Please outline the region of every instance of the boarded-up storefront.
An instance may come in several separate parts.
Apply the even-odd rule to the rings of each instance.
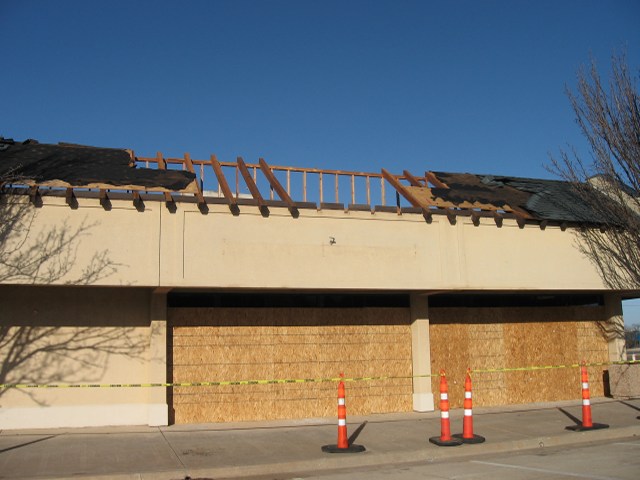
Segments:
[[[452,407],[462,407],[464,395],[464,379],[467,368],[480,371],[472,375],[474,406],[483,406],[580,399],[580,374],[578,368],[550,368],[565,365],[573,365],[585,360],[589,363],[608,362],[608,344],[599,321],[603,319],[604,306],[574,306],[570,307],[430,308],[431,367],[434,374],[444,367],[449,383],[449,395]],[[591,395],[604,396],[603,366],[589,367]],[[523,367],[537,367],[532,369],[496,372],[482,372],[493,369],[519,369]],[[432,377],[433,392],[438,392],[438,377]]]
[[[402,377],[385,380],[348,382],[347,386],[349,415],[412,411],[412,388],[411,337],[408,308],[279,308],[173,307],[168,313],[172,339],[169,348],[169,372],[173,382],[301,379],[336,378],[343,371],[346,377]],[[205,387],[175,387],[171,402],[175,423],[184,423],[318,417],[336,415],[336,382],[322,382],[228,385]]]

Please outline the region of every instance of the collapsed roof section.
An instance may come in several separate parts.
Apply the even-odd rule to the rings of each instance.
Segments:
[[[41,144],[33,140],[21,142],[0,138],[0,178],[14,179],[19,183],[32,186],[91,188],[102,189],[141,190],[166,192],[197,193],[196,175],[186,171],[137,168],[131,152],[124,149],[102,148],[71,144]]]
[[[428,172],[426,177],[434,186],[433,188],[412,186],[410,190],[419,198],[429,205],[441,208],[449,208],[472,209],[490,211],[509,212],[526,219],[546,221],[599,224],[608,222],[602,215],[585,204],[580,194],[570,182],[563,181],[487,175],[480,175],[464,173]]]
[[[183,158],[164,158],[160,152],[153,158],[136,157],[131,150],[94,147],[61,143],[56,145],[42,144],[35,141],[16,142],[0,138],[0,178],[13,179],[10,183],[31,186],[32,195],[38,195],[38,188],[66,189],[67,204],[78,207],[74,197],[76,189],[97,189],[102,205],[108,208],[112,190],[129,192],[138,210],[144,210],[145,192],[161,192],[170,210],[175,211],[177,201],[197,201],[200,210],[206,214],[210,203],[226,203],[234,214],[238,215],[242,205],[257,205],[263,215],[268,216],[270,207],[285,207],[297,218],[299,208],[338,209],[378,212],[422,213],[428,221],[435,214],[445,214],[454,222],[456,216],[470,216],[477,226],[480,217],[493,217],[499,226],[504,218],[515,218],[521,227],[527,222],[539,223],[542,227],[548,223],[569,224],[608,225],[611,221],[585,203],[572,183],[561,181],[463,173],[429,172],[418,178],[405,170],[402,175],[394,175],[383,169],[381,173],[371,173],[270,166],[262,159],[256,164],[247,164],[240,157],[234,162],[219,162],[213,154],[209,160],[192,160],[187,153]],[[314,176],[318,179],[318,203],[307,201],[308,179]],[[351,202],[346,208],[339,200],[339,186],[343,180],[349,181]],[[356,179],[364,180],[366,187],[366,203],[356,203]],[[393,186],[398,195],[394,206],[385,203],[385,181]],[[302,188],[292,189],[302,195],[302,201],[294,200],[290,183],[294,174],[301,175]],[[204,190],[204,171],[211,168],[217,191]],[[325,203],[323,193],[328,184],[334,184],[335,202]],[[257,172],[262,173],[269,191],[268,197],[261,194]],[[375,194],[370,191],[376,180],[380,181],[379,205],[373,206]],[[235,193],[222,170],[235,174]],[[401,207],[400,196],[404,197],[413,208]],[[151,165],[156,168],[138,168],[136,162]],[[250,193],[241,193],[242,180]],[[602,202],[610,201],[602,195]],[[280,199],[274,200],[274,191]],[[169,165],[179,168],[170,170]]]

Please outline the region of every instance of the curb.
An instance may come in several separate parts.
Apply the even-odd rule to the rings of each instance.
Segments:
[[[292,475],[321,470],[325,472],[342,471],[346,468],[373,467],[394,464],[413,464],[425,462],[430,463],[446,460],[459,459],[510,452],[571,445],[577,445],[622,438],[640,436],[640,425],[585,432],[567,432],[561,435],[532,437],[527,439],[492,443],[489,439],[486,443],[464,446],[458,449],[444,449],[429,445],[426,434],[424,444],[415,450],[398,453],[380,453],[370,449],[358,456],[340,457],[329,456],[299,461],[227,467],[160,471],[88,476],[74,475],[74,479],[83,480],[182,480],[189,476],[195,479],[228,479],[258,477],[269,475]],[[46,477],[52,480],[61,480],[67,477]]]

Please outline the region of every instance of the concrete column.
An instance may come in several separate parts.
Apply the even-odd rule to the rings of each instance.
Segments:
[[[622,361],[626,360],[626,356],[623,311],[621,298],[619,294],[611,293],[605,294],[605,316],[604,327],[608,342],[609,356],[609,361]]]
[[[428,305],[428,297],[424,295],[412,294],[410,298],[413,375],[431,375],[429,330]],[[423,412],[434,410],[434,402],[430,377],[413,378],[413,407],[414,411]]]
[[[166,383],[167,379],[167,290],[158,288],[151,294],[150,315],[148,371],[148,383]],[[166,387],[148,387],[148,418],[149,426],[168,426],[168,409]]]

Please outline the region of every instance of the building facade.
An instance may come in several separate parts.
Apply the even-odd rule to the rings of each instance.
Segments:
[[[581,247],[577,223],[567,214],[543,214],[526,206],[526,196],[497,198],[504,185],[490,184],[494,197],[455,187],[458,177],[428,172],[423,176],[309,170],[215,160],[141,158],[121,149],[116,156],[131,158],[128,166],[102,165],[101,176],[62,177],[43,168],[4,182],[2,215],[6,218],[0,254],[0,311],[2,370],[0,397],[0,428],[187,423],[331,416],[335,408],[335,383],[327,380],[341,375],[358,380],[348,383],[349,412],[355,414],[433,410],[439,370],[447,370],[453,406],[462,406],[461,385],[467,368],[474,369],[475,405],[493,405],[577,398],[574,368],[510,371],[518,367],[618,361],[623,355],[621,300],[638,292],[613,290]],[[89,147],[26,148],[29,144],[13,144],[3,152],[8,163],[29,154],[37,166],[64,155],[81,162]],[[592,369],[592,394],[604,395],[603,367]],[[172,384],[168,386],[114,387],[106,384]],[[92,158],[109,158],[110,152],[90,151]],[[41,385],[37,388],[14,388],[16,384]],[[333,203],[324,202],[327,189],[331,190]],[[352,201],[340,204],[339,193]]]

